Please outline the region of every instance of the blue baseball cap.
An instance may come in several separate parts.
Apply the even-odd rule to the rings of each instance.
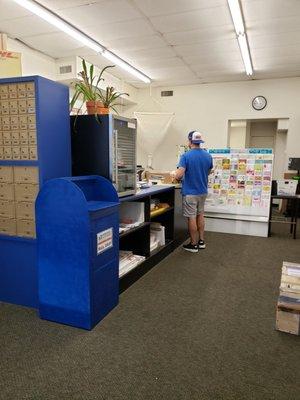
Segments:
[[[204,143],[203,139],[202,138],[202,134],[200,132],[196,131],[192,131],[190,132],[189,132],[188,136],[188,140],[192,142],[194,144],[199,144]]]

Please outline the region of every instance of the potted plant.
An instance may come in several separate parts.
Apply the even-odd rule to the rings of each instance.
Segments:
[[[118,92],[113,88],[115,87],[107,86],[104,95],[101,91],[100,93],[100,97],[103,104],[103,105],[100,110],[100,114],[108,114],[110,110],[111,109],[118,113],[118,112],[115,107],[122,104],[116,101],[123,95],[129,96],[129,94],[127,93],[122,93]]]
[[[81,95],[82,99],[82,103],[79,109],[80,111],[84,103],[86,104],[87,114],[100,114],[100,110],[104,107],[104,105],[101,99],[101,91],[99,87],[99,83],[103,80],[102,76],[105,70],[115,66],[107,66],[102,69],[98,77],[94,73],[94,65],[91,65],[88,72],[85,60],[83,58],[82,63],[83,70],[79,74],[82,80],[75,83],[75,92],[71,100],[70,105],[71,109],[73,108],[76,102]]]

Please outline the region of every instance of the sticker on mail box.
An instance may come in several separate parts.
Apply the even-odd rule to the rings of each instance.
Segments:
[[[110,228],[101,232],[97,233],[97,255],[98,255],[107,250],[113,247],[113,228]]]

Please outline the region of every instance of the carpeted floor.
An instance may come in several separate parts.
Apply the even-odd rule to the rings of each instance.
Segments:
[[[204,399],[295,400],[300,398],[300,337],[274,331],[276,301],[280,277],[282,260],[300,262],[300,239],[292,240],[285,234],[264,238],[208,233],[207,238],[208,249],[198,254],[185,253],[181,248],[177,250],[121,295],[119,306],[101,323],[91,333],[39,320],[35,311],[0,303],[0,400],[34,399],[131,400],[200,400]]]

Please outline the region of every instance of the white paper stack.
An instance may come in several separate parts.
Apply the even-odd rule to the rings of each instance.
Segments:
[[[120,250],[119,255],[119,277],[121,277],[136,267],[145,260],[145,257],[143,256],[133,254],[133,252],[132,251],[128,251]]]
[[[156,223],[151,223],[150,230],[150,252],[161,246],[164,246],[165,244],[165,227],[159,223],[158,223],[154,222]]]

